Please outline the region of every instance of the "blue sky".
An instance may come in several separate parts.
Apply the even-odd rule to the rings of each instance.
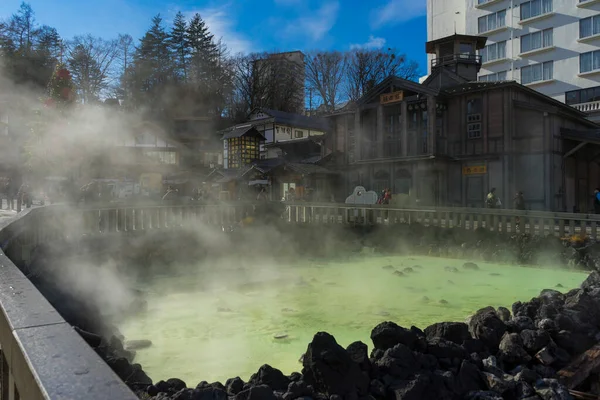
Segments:
[[[345,50],[355,46],[395,48],[420,64],[421,72],[426,73],[426,57],[424,51],[424,44],[426,40],[426,0],[192,0],[163,1],[159,0],[103,0],[97,1],[75,0],[28,0],[35,12],[37,22],[55,27],[64,39],[79,34],[90,34],[107,38],[114,37],[119,33],[129,33],[136,39],[140,38],[149,26],[151,17],[160,13],[168,25],[177,11],[182,11],[186,16],[199,12],[217,38],[221,37],[232,53],[256,51],[281,51],[323,49]],[[0,0],[0,18],[6,18],[18,9],[22,0]]]

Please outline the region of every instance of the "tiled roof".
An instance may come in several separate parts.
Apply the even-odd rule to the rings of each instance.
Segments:
[[[232,138],[239,138],[247,135],[258,136],[265,140],[264,136],[255,128],[252,126],[242,126],[225,133],[222,138],[224,140]]]
[[[323,118],[317,117],[310,117],[303,115],[268,109],[262,109],[262,111],[275,119],[275,122],[300,128],[305,128],[323,131],[328,131],[330,127],[329,121]]]

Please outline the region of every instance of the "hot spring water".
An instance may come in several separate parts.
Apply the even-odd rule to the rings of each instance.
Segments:
[[[274,269],[250,283],[242,284],[242,279],[229,278],[207,286],[204,278],[186,275],[160,278],[149,287],[148,311],[125,322],[120,328],[127,339],[150,339],[154,343],[151,347],[137,351],[137,361],[153,379],[182,378],[192,386],[202,380],[223,382],[230,377],[239,376],[245,380],[263,364],[267,363],[287,373],[300,370],[299,358],[316,331],[326,331],[334,335],[342,347],[360,339],[371,347],[370,332],[375,325],[388,319],[406,327],[413,325],[424,328],[434,322],[447,321],[462,321],[479,308],[487,305],[508,307],[517,300],[528,300],[546,287],[564,291],[578,286],[587,275],[579,272],[478,263],[479,270],[465,270],[461,260],[423,257],[388,257],[382,256],[341,263],[314,263]],[[445,267],[456,267],[457,272]],[[394,271],[403,271],[402,276]]]

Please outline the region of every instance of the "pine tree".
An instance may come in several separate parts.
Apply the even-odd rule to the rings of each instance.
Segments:
[[[195,84],[207,84],[210,79],[210,71],[215,63],[218,54],[218,50],[217,46],[214,42],[213,37],[200,14],[196,13],[190,22],[187,31],[187,40],[191,55],[191,68],[190,75],[192,75],[192,79]]]
[[[153,17],[151,27],[145,34],[135,52],[132,63],[128,66],[124,78],[126,82],[125,91],[131,94],[131,101],[128,107],[137,108],[146,106],[153,112],[163,112],[169,99],[164,96],[165,92],[173,81],[173,61],[169,47],[169,37],[164,28],[160,14]]]
[[[169,36],[169,46],[170,50],[173,54],[175,68],[174,72],[177,78],[184,81],[187,81],[187,65],[190,52],[186,36],[188,27],[182,12],[178,12],[175,17]]]

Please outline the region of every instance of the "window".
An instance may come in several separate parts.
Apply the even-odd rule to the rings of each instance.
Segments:
[[[539,49],[545,48],[553,46],[553,28],[549,28],[544,30],[535,32],[525,35],[521,36],[521,53],[524,53]]]
[[[479,18],[478,21],[478,32],[481,33],[490,31],[506,26],[506,10],[502,10],[495,13],[490,14]]]
[[[553,10],[552,0],[531,0],[520,5],[520,18],[522,21],[552,12]]]
[[[530,83],[551,80],[553,79],[553,61],[546,62],[535,64],[521,68],[521,83],[525,85]]]
[[[474,47],[472,43],[465,43],[461,42],[459,45],[459,53],[462,54],[471,55],[469,54],[474,54]]]
[[[501,71],[499,72],[485,75],[481,75],[478,80],[480,81],[487,82],[503,81],[507,80],[507,71]]]
[[[468,139],[474,139],[481,138],[481,119],[482,103],[482,99],[478,97],[467,100],[467,135]]]
[[[600,50],[596,50],[598,51],[594,51],[580,54],[580,73],[584,73],[589,72],[600,70]]]
[[[162,164],[168,164],[172,165],[177,164],[177,157],[175,152],[171,151],[148,151],[144,153],[148,157]]]
[[[304,132],[300,130],[296,130],[295,133],[295,138],[303,138],[304,136]]]
[[[600,34],[600,15],[593,16],[579,20],[579,37],[584,38],[589,37]]]
[[[484,47],[480,52],[481,57],[483,63],[506,58],[506,41],[500,41],[502,42],[494,43]]]
[[[595,87],[566,92],[565,95],[565,101],[567,105],[579,104],[600,101],[600,85]]]
[[[255,160],[259,159],[259,150],[260,144],[258,138],[252,137],[243,137],[239,138],[232,138],[228,139],[228,168],[239,168],[250,163]]]

